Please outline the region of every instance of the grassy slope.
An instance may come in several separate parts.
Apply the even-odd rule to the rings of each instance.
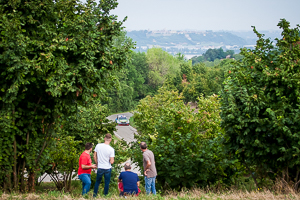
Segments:
[[[273,192],[269,190],[263,190],[265,189],[257,190],[254,189],[250,190],[245,188],[243,189],[220,190],[206,188],[205,190],[201,189],[197,189],[182,191],[180,192],[168,191],[163,194],[158,194],[155,196],[149,195],[151,196],[145,196],[145,189],[141,185],[141,194],[137,197],[130,197],[130,199],[143,199],[147,200],[166,199],[166,200],[173,199],[201,199],[205,200],[230,199],[271,199],[300,199],[300,194],[296,194],[291,190],[284,193],[282,192]],[[103,186],[99,186],[99,192],[100,196],[93,198],[92,195],[93,187],[90,191],[87,196],[83,197],[81,195],[81,181],[72,181],[72,190],[68,193],[63,191],[61,192],[57,191],[53,183],[42,183],[41,186],[36,187],[36,193],[23,193],[25,194],[15,193],[8,194],[0,192],[0,200],[13,199],[26,199],[35,200],[40,199],[51,200],[57,199],[61,200],[65,199],[68,200],[74,199],[79,200],[88,199],[125,199],[118,196],[118,192],[117,188],[110,187],[110,194],[106,197],[102,196]]]

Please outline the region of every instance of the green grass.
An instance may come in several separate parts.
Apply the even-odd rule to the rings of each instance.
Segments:
[[[278,200],[285,199],[299,199],[300,195],[292,192],[286,193],[275,194],[274,192],[268,190],[260,192],[256,191],[245,192],[238,190],[232,190],[212,192],[199,189],[188,190],[179,192],[169,191],[164,194],[150,195],[146,195],[143,191],[139,196],[127,197],[131,199],[160,200],[168,200],[175,199],[179,200],[192,199],[215,200],[224,199],[228,200],[235,199],[237,200],[242,199],[274,199]],[[92,190],[85,196],[78,195],[73,192],[68,193],[63,191],[61,192],[53,190],[45,191],[44,192],[38,191],[34,193],[25,193],[23,194],[14,192],[10,194],[1,193],[0,200],[9,199],[13,200],[18,199],[26,199],[35,200],[42,199],[49,200],[56,199],[60,200],[64,199],[69,200],[100,199],[110,199],[108,200],[117,199],[124,199],[123,197],[119,197],[118,194],[113,193],[109,193],[107,196],[103,196],[100,190],[97,198],[93,198]]]
[[[166,200],[175,199],[179,200],[190,199],[201,199],[205,200],[230,199],[277,199],[300,199],[300,193],[295,193],[292,189],[288,190],[282,191],[283,186],[277,183],[271,187],[272,189],[263,188],[258,191],[252,179],[248,177],[244,177],[239,180],[239,184],[229,188],[212,187],[188,189],[184,189],[180,191],[173,191],[171,190],[162,192],[158,187],[157,190],[157,195],[146,195],[143,180],[140,185],[141,192],[139,196],[130,197],[130,199],[161,200]],[[39,200],[37,199],[51,200],[62,199],[70,200],[99,199],[125,199],[118,196],[119,193],[117,187],[116,178],[110,182],[109,194],[106,196],[103,195],[103,189],[104,183],[103,180],[99,188],[97,198],[93,198],[93,190],[94,182],[92,182],[91,188],[88,194],[84,198],[81,194],[82,190],[81,181],[77,180],[72,181],[70,191],[57,191],[54,182],[46,183],[42,183],[38,186],[36,186],[36,191],[33,193],[23,193],[13,192],[9,194],[0,190],[0,200],[12,199],[10,200],[22,199]],[[275,189],[277,188],[282,188],[279,190]]]

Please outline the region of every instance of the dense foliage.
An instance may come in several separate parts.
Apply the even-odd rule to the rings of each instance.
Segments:
[[[159,48],[152,48],[147,51],[147,53],[131,53],[131,63],[114,74],[116,78],[115,82],[116,87],[112,88],[108,91],[109,97],[104,103],[108,105],[112,112],[119,112],[133,110],[140,100],[144,98],[148,95],[154,96],[162,85],[183,92],[184,100],[186,102],[196,102],[201,93],[205,96],[209,96],[213,94],[218,94],[222,87],[222,83],[224,80],[224,71],[227,71],[231,64],[235,60],[229,59],[222,60],[217,59],[213,62],[198,63],[193,66],[191,60],[188,61],[184,59],[184,55],[180,53],[174,56],[171,55]]]
[[[158,88],[160,88],[167,80],[172,79],[180,72],[180,64],[186,62],[180,58],[175,57],[171,55],[159,48],[152,48],[147,51],[147,53],[139,53],[131,52],[131,63],[126,66],[121,70],[115,73],[116,79],[116,87],[109,90],[109,97],[110,97],[107,101],[103,101],[103,103],[106,103],[112,112],[118,112],[132,110],[137,105],[138,101],[147,96],[148,95],[153,95],[157,93]]]
[[[300,55],[299,40],[299,25],[295,28],[289,28],[289,24],[286,20],[282,19],[278,25],[282,30],[282,38],[276,40],[275,46],[269,39],[264,39],[263,35],[254,30],[258,37],[257,44],[254,50],[249,50],[243,49],[241,53],[244,57],[243,61],[235,63],[234,67],[227,72],[221,96],[221,106],[222,127],[225,129],[227,141],[227,148],[233,154],[245,165],[256,180],[258,185],[266,177],[273,179],[280,177],[288,183],[294,183],[295,190],[298,190],[299,180],[299,175],[300,123],[299,119],[300,113],[299,107],[300,101],[300,66],[299,61]]]
[[[227,57],[232,58],[234,54],[234,51],[232,50],[227,50],[225,53],[224,50],[221,48],[217,49],[209,49],[204,53],[200,56],[196,56],[191,59],[192,60],[192,64],[194,64],[206,61],[213,61],[217,59],[225,59]]]
[[[192,65],[194,66],[188,65],[182,65],[180,77],[178,77],[178,80],[181,80],[180,84],[175,84],[177,89],[181,92],[183,92],[184,100],[186,102],[197,102],[197,98],[201,95],[207,97],[214,94],[218,94],[222,87],[222,83],[224,80],[224,72],[228,69],[231,64],[232,60],[224,60],[218,65],[214,67],[207,67],[204,63],[198,64]]]
[[[103,135],[115,131],[115,123],[110,123],[106,117],[112,112],[127,111],[136,108],[134,119],[139,134],[135,135],[137,140],[130,146],[131,159],[142,168],[142,155],[138,145],[140,141],[146,141],[150,150],[155,154],[158,173],[157,179],[160,186],[164,188],[180,189],[184,187],[203,186],[218,184],[229,185],[246,169],[258,185],[267,178],[272,181],[279,177],[298,191],[300,181],[299,172],[300,133],[299,126],[300,106],[299,68],[300,44],[299,27],[291,29],[287,20],[281,20],[278,25],[282,30],[282,39],[277,39],[276,46],[253,28],[258,37],[257,46],[252,50],[242,49],[241,55],[233,55],[233,51],[224,51],[220,49],[210,49],[200,57],[187,61],[181,53],[173,56],[159,48],[153,48],[144,53],[132,53],[133,43],[122,30],[122,21],[117,21],[117,17],[108,13],[117,6],[116,0],[102,1],[98,4],[91,0],[85,3],[75,0],[43,0],[23,1],[0,2],[0,100],[1,104],[0,115],[1,136],[0,141],[0,187],[7,191],[16,190],[26,191],[33,190],[38,178],[47,173],[52,177],[58,189],[70,190],[72,175],[77,168],[78,158],[86,142],[98,143],[103,141]],[[124,141],[114,138],[111,144],[116,150],[115,169],[128,158],[128,146]],[[112,183],[116,185],[115,178],[119,170],[113,170]],[[187,102],[197,102],[197,109],[192,109]],[[191,38],[203,37],[191,34]],[[229,56],[237,59],[223,59]],[[220,100],[216,94],[221,91]]]
[[[220,122],[218,97],[216,95],[205,98],[202,97],[198,99],[198,110],[193,110],[184,104],[182,97],[178,92],[170,91],[163,87],[159,89],[158,93],[152,97],[149,96],[141,100],[134,115],[134,119],[139,133],[136,137],[137,141],[132,146],[133,155],[132,160],[138,163],[139,168],[143,168],[142,159],[142,154],[139,148],[139,141],[146,141],[150,150],[152,150],[155,156],[156,166],[158,173],[157,180],[160,186],[167,188],[172,188],[181,189],[182,187],[205,186],[209,184],[224,183],[230,183],[231,179],[235,173],[233,170],[234,163],[226,153],[221,143],[221,137],[225,132],[219,127]]]
[[[35,0],[31,1],[9,1],[0,3],[0,31],[1,35],[0,50],[0,100],[1,104],[0,119],[1,138],[0,143],[1,148],[0,153],[0,185],[6,190],[18,189],[25,190],[26,181],[29,189],[33,189],[37,170],[48,164],[50,147],[55,143],[54,137],[59,133],[63,121],[78,112],[78,106],[84,106],[92,100],[101,97],[105,93],[105,89],[113,82],[110,71],[122,68],[128,62],[128,53],[132,47],[132,42],[126,42],[116,47],[114,40],[120,35],[122,30],[122,21],[117,21],[116,16],[109,14],[110,10],[115,8],[117,4],[116,0],[103,1],[98,5],[90,0],[85,4],[75,0],[66,1],[62,0],[55,1],[49,0]]]

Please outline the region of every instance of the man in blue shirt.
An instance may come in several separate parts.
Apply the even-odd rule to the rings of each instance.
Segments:
[[[139,178],[137,174],[133,172],[131,172],[131,167],[130,163],[126,163],[124,167],[125,169],[125,171],[120,173],[119,177],[118,182],[122,182],[123,184],[123,192],[120,193],[120,195],[131,194],[138,194],[138,189],[140,182]]]

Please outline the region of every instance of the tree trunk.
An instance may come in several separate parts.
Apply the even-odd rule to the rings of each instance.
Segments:
[[[296,175],[294,188],[296,192],[298,192],[298,188],[299,182],[298,178],[299,176],[299,169],[297,166],[297,171]]]
[[[3,185],[3,189],[5,193],[7,190],[7,186],[6,181],[4,181]]]
[[[23,191],[24,193],[25,189],[24,177],[25,173],[25,157],[23,163],[23,164],[21,172],[21,191]]]
[[[72,169],[69,175],[68,189],[69,192],[71,188],[72,175],[72,171],[73,173]],[[72,168],[73,170],[73,167]]]
[[[13,187],[16,191],[18,189],[18,185],[17,170],[17,147],[16,140],[16,136],[14,136],[14,140],[13,144],[14,150],[14,159],[13,174]]]
[[[30,172],[28,179],[28,189],[30,192],[34,192],[35,190],[35,173],[34,172]]]
[[[8,174],[7,177],[8,181],[7,182],[7,190],[10,191],[11,191],[12,186],[11,185],[11,174]]]
[[[18,185],[17,172],[17,150],[16,137],[16,133],[14,133],[13,150],[14,148],[14,158],[13,173],[13,189],[16,190],[18,189]],[[14,113],[15,115],[15,109],[13,109],[12,114],[13,124],[12,124],[15,128],[15,118]]]
[[[20,181],[20,170],[21,166],[19,161],[18,163],[20,164],[18,164],[17,177],[17,182],[19,185]]]

